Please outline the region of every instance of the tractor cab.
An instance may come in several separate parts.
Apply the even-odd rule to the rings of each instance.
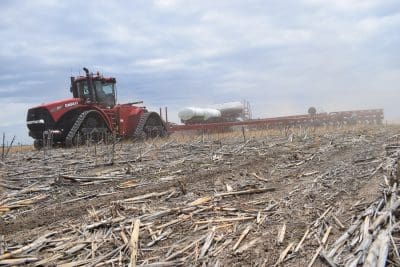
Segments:
[[[85,67],[86,77],[71,77],[71,92],[73,93],[73,97],[81,99],[84,103],[91,104],[95,104],[99,105],[104,108],[112,108],[115,106],[116,102],[115,84],[116,82],[115,78],[106,78],[97,74],[98,75],[89,74],[88,70]]]

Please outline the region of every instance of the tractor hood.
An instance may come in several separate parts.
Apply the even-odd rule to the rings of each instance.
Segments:
[[[67,98],[69,99],[65,99],[48,103],[42,104],[28,110],[29,115],[30,111],[37,110],[47,110],[53,119],[55,121],[56,121],[66,112],[70,110],[78,107],[81,103],[81,99],[77,98]]]
[[[54,112],[59,110],[77,105],[81,103],[81,99],[79,98],[67,98],[69,99],[65,99],[47,103],[42,104],[38,106],[32,108],[32,109],[41,108],[45,108],[49,110],[50,112]]]

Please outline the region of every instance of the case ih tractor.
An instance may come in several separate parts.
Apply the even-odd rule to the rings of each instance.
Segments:
[[[71,90],[73,98],[66,99],[45,104],[29,109],[27,116],[27,125],[29,129],[29,134],[34,140],[34,146],[41,149],[44,140],[49,140],[48,137],[51,136],[51,145],[56,144],[69,147],[75,145],[83,144],[89,137],[91,141],[98,141],[111,135],[127,138],[143,138],[161,136],[167,135],[167,128],[158,113],[154,112],[150,112],[144,107],[139,107],[134,105],[142,102],[120,104],[116,104],[115,78],[107,78],[98,74],[94,75],[87,68],[83,68],[87,76],[71,77]]]

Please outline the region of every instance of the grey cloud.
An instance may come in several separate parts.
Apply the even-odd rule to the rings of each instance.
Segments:
[[[177,109],[187,105],[205,105],[245,98],[251,102],[256,116],[273,116],[295,113],[303,113],[309,105],[315,105],[326,110],[384,107],[388,118],[399,118],[400,114],[397,110],[396,91],[400,82],[400,61],[398,29],[400,25],[400,4],[395,0],[333,1],[312,0],[294,1],[184,1],[180,0],[134,1],[51,1],[42,0],[33,2],[23,1],[2,1],[0,12],[0,106],[10,102],[23,111],[14,110],[9,119],[17,124],[12,127],[23,140],[29,140],[23,122],[26,110],[29,106],[69,96],[69,76],[79,74],[83,65],[117,78],[120,102],[141,99],[150,107],[169,106],[171,118],[176,119]],[[0,131],[7,126],[0,121]]]

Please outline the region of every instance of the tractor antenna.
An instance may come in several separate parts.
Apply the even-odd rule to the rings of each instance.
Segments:
[[[117,88],[114,84],[115,96],[115,103],[117,104],[118,99],[117,94]]]

